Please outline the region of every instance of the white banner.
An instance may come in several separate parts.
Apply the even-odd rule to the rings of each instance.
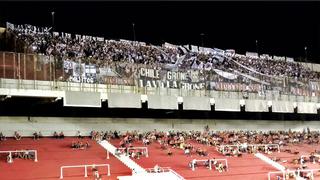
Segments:
[[[238,76],[232,73],[227,72],[217,69],[213,69],[217,74],[227,79],[228,79],[232,80],[237,79]]]
[[[83,63],[81,64],[73,62],[73,76],[76,77],[80,76],[81,75],[83,77],[85,77],[85,64]]]
[[[94,65],[85,65],[85,73],[88,74],[96,74],[96,66]]]
[[[191,45],[191,51],[194,52],[198,52],[198,46]]]
[[[226,51],[216,48],[213,49],[213,54],[218,54],[216,55],[224,56],[225,52]]]
[[[250,58],[258,58],[258,56],[259,58],[258,53],[254,52],[246,52],[246,56]]]
[[[273,56],[273,60],[280,61],[285,61],[286,58],[285,57],[277,56]]]
[[[286,61],[289,62],[294,62],[294,58],[288,57],[286,57]]]
[[[165,42],[163,45],[164,48],[175,49],[177,49],[177,46],[169,43]]]
[[[14,30],[14,24],[7,22],[6,23],[6,28],[9,29]]]

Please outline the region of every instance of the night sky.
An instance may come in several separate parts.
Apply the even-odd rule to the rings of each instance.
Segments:
[[[15,24],[31,24],[41,26],[52,26],[51,11],[55,11],[55,29],[60,32],[67,32],[75,34],[102,36],[108,39],[133,39],[133,30],[132,23],[135,22],[136,40],[159,45],[164,42],[175,44],[185,44],[202,45],[200,33],[204,33],[204,46],[209,47],[216,47],[222,49],[235,49],[237,53],[243,54],[247,51],[256,51],[256,40],[258,40],[258,53],[268,53],[272,55],[295,57],[305,57],[304,46],[308,47],[307,54],[309,61],[320,63],[320,2],[197,2],[106,2],[6,2],[0,2],[0,22],[3,26],[7,20]]]

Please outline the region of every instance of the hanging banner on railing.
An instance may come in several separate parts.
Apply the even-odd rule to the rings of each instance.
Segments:
[[[220,82],[212,82],[210,85],[210,90],[225,91],[230,91],[247,92],[260,92],[262,89],[262,85],[260,84],[250,84],[248,85],[240,83],[236,83]]]
[[[128,63],[114,62],[107,63],[99,67],[93,64],[85,63],[90,61],[84,60],[80,61],[64,60],[61,67],[56,65],[57,60],[52,57],[37,55],[29,55],[25,56],[18,54],[2,52],[0,56],[5,58],[0,67],[0,71],[5,72],[0,74],[0,78],[9,78],[30,79],[51,81],[56,80],[73,82],[94,83],[133,86],[145,88],[153,87],[154,88],[169,88],[195,90],[206,90],[229,91],[242,92],[240,91],[253,92],[261,92],[264,90],[270,90],[279,92],[281,94],[288,94],[300,96],[318,96],[320,93],[320,82],[315,80],[303,79],[270,77],[259,74],[240,72],[233,70],[223,71],[219,69],[209,70],[201,70],[186,68],[182,68],[180,63],[175,69],[166,68],[166,65],[148,65]]]
[[[166,42],[162,45],[162,47],[172,49],[177,49],[177,46]]]
[[[53,28],[49,27],[39,27],[28,24],[20,25],[16,25],[9,22],[6,22],[6,28],[9,30],[21,32],[30,32],[38,34],[49,33],[49,31]]]
[[[289,62],[294,62],[294,58],[290,57],[286,57],[286,61]]]
[[[200,80],[199,77],[198,71],[194,71],[190,70],[185,72],[179,71],[173,71],[161,70],[145,68],[140,68],[139,73],[139,84],[137,84],[141,87],[158,88],[159,88],[190,89],[196,90],[205,89],[205,82]]]

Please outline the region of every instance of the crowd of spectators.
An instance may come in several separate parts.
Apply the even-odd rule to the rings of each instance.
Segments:
[[[110,131],[91,131],[90,138],[97,141],[115,139],[120,139],[119,146],[122,147],[130,147],[133,141],[141,141],[146,146],[154,142],[158,142],[162,149],[167,149],[167,147],[177,148],[192,149],[193,145],[187,142],[187,140],[193,140],[201,144],[205,144],[209,146],[231,145],[248,144],[278,144],[281,146],[286,146],[290,144],[320,144],[320,132],[316,131],[312,131],[308,128],[301,131],[270,131],[266,132],[260,131],[213,131],[207,130],[203,132],[199,131],[171,131],[165,132],[156,130],[147,132],[134,131],[130,132]],[[53,136],[55,139],[64,138],[64,134],[62,130],[60,133],[54,131]],[[33,132],[33,138],[36,139],[43,137],[42,132]],[[15,130],[13,138],[19,140],[23,137]],[[75,136],[81,139],[85,137],[78,130]],[[0,139],[5,140],[6,138],[1,131],[0,134]]]
[[[64,137],[65,137],[63,132],[62,131],[58,134],[56,131],[53,133],[53,137],[56,139],[64,139]]]
[[[118,139],[119,141],[119,148],[117,148],[115,154],[118,155],[125,154],[133,158],[139,159],[144,153],[142,150],[132,149],[134,142],[140,142],[147,146],[154,143],[159,144],[161,149],[165,151],[167,155],[174,155],[171,150],[172,149],[182,150],[186,156],[195,156],[204,157],[209,155],[211,153],[204,147],[215,146],[223,154],[229,156],[241,157],[242,153],[254,153],[259,152],[271,154],[275,151],[279,151],[274,147],[270,146],[266,149],[262,146],[256,149],[250,148],[248,144],[276,144],[280,146],[282,152],[286,152],[294,155],[295,156],[299,154],[298,150],[294,149],[291,145],[301,145],[305,144],[312,145],[316,145],[320,143],[320,131],[312,131],[308,128],[301,131],[293,131],[289,129],[288,131],[270,131],[266,132],[258,131],[211,131],[207,125],[204,131],[170,131],[166,132],[154,130],[146,132],[134,131],[129,132],[111,131],[91,131],[90,138],[96,141]],[[301,165],[300,169],[305,169],[307,166],[305,162],[320,163],[320,151],[316,149],[307,156],[294,158],[291,163]],[[86,149],[91,146],[87,140],[84,144],[80,139],[84,138],[79,130],[75,135],[79,140],[71,143],[71,148],[76,149]],[[225,171],[225,167],[221,162],[209,161],[203,164],[208,167],[210,163],[214,162],[213,167],[220,172]],[[220,149],[225,145],[241,145],[241,148],[235,148],[229,147],[226,149]],[[54,132],[54,138],[63,138],[64,136],[62,130],[61,133]],[[21,135],[15,131],[14,136],[15,139],[21,139]],[[37,139],[41,133],[34,132],[34,138]],[[26,158],[27,156],[23,154],[17,154],[17,157]],[[281,161],[281,158],[273,157],[273,161]],[[202,165],[202,164],[191,162],[187,165],[194,163],[195,167]],[[1,133],[0,134],[1,140],[5,140],[5,136]],[[202,144],[202,146],[196,145],[198,144]]]
[[[175,132],[172,131],[168,132],[154,131],[146,132],[142,133],[137,131],[127,132],[119,135],[120,139],[120,147],[125,147],[130,146],[133,141],[140,141],[142,142],[148,140],[149,143],[144,145],[152,144],[150,143],[158,142],[161,148],[165,150],[169,148],[178,148],[184,150],[185,154],[189,154],[191,149],[197,154],[201,156],[206,156],[206,149],[202,148],[196,147],[187,140],[193,140],[196,142],[210,146],[214,146],[218,147],[222,145],[236,145],[255,144],[277,144],[282,147],[283,151],[289,151],[293,153],[296,151],[283,148],[293,144],[319,144],[320,137],[320,133],[317,131],[311,131],[308,127],[306,130],[300,131],[271,131],[267,132],[257,131],[207,131],[203,132],[197,131],[193,131],[185,132],[187,131]],[[267,151],[274,151],[279,150],[274,147],[270,146]],[[243,150],[245,149],[240,149],[240,151],[245,152],[249,152],[254,153],[253,151]],[[257,149],[257,151],[266,152],[266,150],[262,148],[263,149]]]
[[[113,62],[121,62],[142,64],[155,66],[161,64],[173,65],[172,67],[205,70],[209,71],[213,69],[217,69],[228,72],[234,72],[234,70],[241,72],[248,73],[252,75],[262,74],[267,76],[299,78],[320,79],[320,74],[315,72],[310,69],[303,66],[298,63],[278,60],[271,60],[248,56],[236,56],[233,54],[217,54],[213,52],[196,51],[180,46],[161,46],[147,45],[143,43],[128,41],[123,41],[107,40],[85,36],[85,38],[78,37],[74,37],[69,34],[64,33],[64,35],[49,32],[47,28],[35,28],[34,26],[20,25],[8,30],[15,35],[20,42],[24,42],[26,49],[30,52],[48,55],[52,55],[61,60],[66,60],[78,62],[79,59],[88,64],[94,64],[100,67],[104,67]]]
[[[71,146],[72,149],[79,149],[83,150],[89,148],[90,146],[89,142],[87,140],[85,143],[81,141],[72,141]]]

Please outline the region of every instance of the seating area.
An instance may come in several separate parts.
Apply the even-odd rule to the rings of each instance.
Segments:
[[[80,2],[38,3],[34,2],[20,3],[0,2],[0,180],[182,180],[320,180],[320,60],[320,26],[317,18],[320,11],[320,3],[254,2],[185,2],[181,3],[151,2]]]
[[[30,52],[57,56],[62,59],[74,61],[80,58],[90,63],[97,64],[98,66],[107,64],[111,61],[116,61],[132,63],[139,63],[149,65],[154,65],[159,63],[176,65],[182,68],[188,68],[206,70],[218,69],[229,72],[233,69],[245,73],[252,71],[269,76],[286,76],[294,78],[300,78],[319,79],[320,74],[315,72],[289,60],[274,60],[269,56],[253,57],[255,56],[242,56],[232,51],[225,53],[224,50],[192,46],[191,48],[183,46],[172,45],[167,43],[161,46],[157,46],[141,42],[134,42],[126,40],[119,41],[111,40],[106,40],[102,37],[95,37],[83,35],[78,35],[66,33],[52,32],[50,28],[46,27],[38,27],[27,24],[18,25],[7,23],[8,31],[14,33],[17,39],[26,44]],[[237,64],[233,64],[232,61],[235,61],[241,65],[248,68],[240,69]]]
[[[26,71],[30,73],[24,73],[23,79],[56,80],[70,82],[77,82],[137,86],[141,87],[204,90],[229,91],[242,92],[245,99],[249,97],[247,93],[257,93],[263,97],[268,90],[280,91],[280,94],[306,96],[316,96],[320,93],[319,88],[320,70],[312,69],[305,65],[290,58],[281,58],[270,55],[262,55],[238,54],[233,50],[223,50],[215,48],[208,48],[189,45],[175,45],[167,43],[158,46],[141,42],[122,40],[107,40],[102,37],[95,37],[75,34],[52,32],[50,28],[33,26],[28,24],[18,25],[7,22],[7,32],[11,33],[23,47],[27,47],[28,53],[36,53],[39,57],[35,60],[31,54],[27,58],[20,55],[13,55],[15,58],[8,54],[0,58],[8,58],[0,62],[5,67],[13,65],[13,69],[0,69],[0,71],[6,71],[6,76],[12,78],[23,78],[14,73],[27,63]],[[36,61],[43,61],[37,66],[47,70],[39,73],[32,65]],[[11,58],[26,62],[12,64]],[[51,65],[55,60],[58,64],[54,69],[54,75]],[[26,77],[33,73],[40,74],[35,77]]]

